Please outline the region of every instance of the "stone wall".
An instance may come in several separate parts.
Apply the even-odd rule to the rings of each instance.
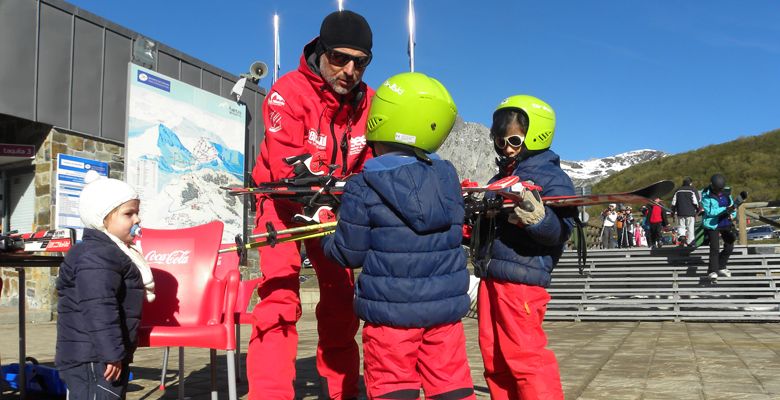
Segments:
[[[37,149],[33,162],[35,170],[35,202],[34,231],[52,229],[55,225],[55,217],[56,197],[54,183],[58,155],[63,154],[92,159],[108,163],[110,167],[110,177],[124,180],[124,147],[118,144],[99,141],[92,137],[83,136],[55,128],[41,134],[45,136]],[[51,321],[56,311],[56,291],[55,284],[58,268],[27,268],[25,278],[27,313],[27,321],[34,322]],[[17,307],[19,301],[18,272],[11,268],[2,268],[3,287],[0,306],[8,306]],[[7,315],[0,313],[0,319],[16,319],[15,313]]]

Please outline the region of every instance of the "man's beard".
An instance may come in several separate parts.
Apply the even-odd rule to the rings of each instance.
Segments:
[[[328,78],[327,82],[336,93],[340,95],[345,95],[347,94],[356,87],[359,83],[360,82],[355,82],[351,87],[347,88],[338,85],[338,77],[334,77],[329,79]]]

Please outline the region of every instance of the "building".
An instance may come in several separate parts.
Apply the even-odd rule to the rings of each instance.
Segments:
[[[65,154],[108,162],[111,177],[124,179],[124,151],[128,85],[128,63],[133,63],[226,98],[238,77],[154,40],[59,0],[4,0],[0,5],[0,206],[2,214],[2,231],[28,232],[54,227],[55,195],[52,175],[59,155]],[[28,270],[26,297],[29,320],[50,320],[56,303],[53,283],[57,268]],[[241,98],[247,108],[245,159],[247,163],[253,163],[263,130],[259,109],[266,91],[249,82]],[[12,308],[19,301],[15,270],[3,267],[1,276],[4,282],[0,307]]]

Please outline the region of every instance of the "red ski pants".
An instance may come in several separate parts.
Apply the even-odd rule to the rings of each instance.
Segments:
[[[255,320],[247,355],[247,372],[249,384],[249,399],[254,400],[294,399],[295,362],[298,340],[296,324],[301,315],[300,288],[299,274],[301,263],[299,243],[289,242],[270,247],[259,247],[262,281],[258,288],[259,302],[253,310]],[[317,325],[319,338],[316,356],[317,369],[322,379],[323,389],[331,399],[346,399],[358,396],[359,350],[355,338],[360,323],[353,310],[354,282],[352,270],[344,268],[326,258],[322,251],[319,240],[307,240],[306,244],[307,254],[316,272],[320,289],[320,300],[316,308]],[[276,213],[270,202],[266,202],[264,212],[257,224],[256,232],[265,231],[266,221],[272,221],[276,229],[284,229],[293,216],[283,212]]]
[[[419,399],[421,387],[428,399],[475,399],[466,351],[465,336],[461,321],[455,323],[442,325],[430,328],[397,328],[365,322],[363,329],[364,380],[369,399]]]
[[[550,297],[545,288],[514,283],[500,282],[482,279],[478,295],[479,341],[485,369],[484,373],[492,399],[496,400],[507,399],[533,400],[537,399],[564,400],[557,361],[553,352],[545,348],[547,340],[542,324]]]

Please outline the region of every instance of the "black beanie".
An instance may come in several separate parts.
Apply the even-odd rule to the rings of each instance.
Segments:
[[[323,47],[330,49],[342,47],[358,50],[370,55],[372,46],[372,31],[365,18],[354,12],[345,10],[331,13],[323,20],[320,31],[320,42]]]

